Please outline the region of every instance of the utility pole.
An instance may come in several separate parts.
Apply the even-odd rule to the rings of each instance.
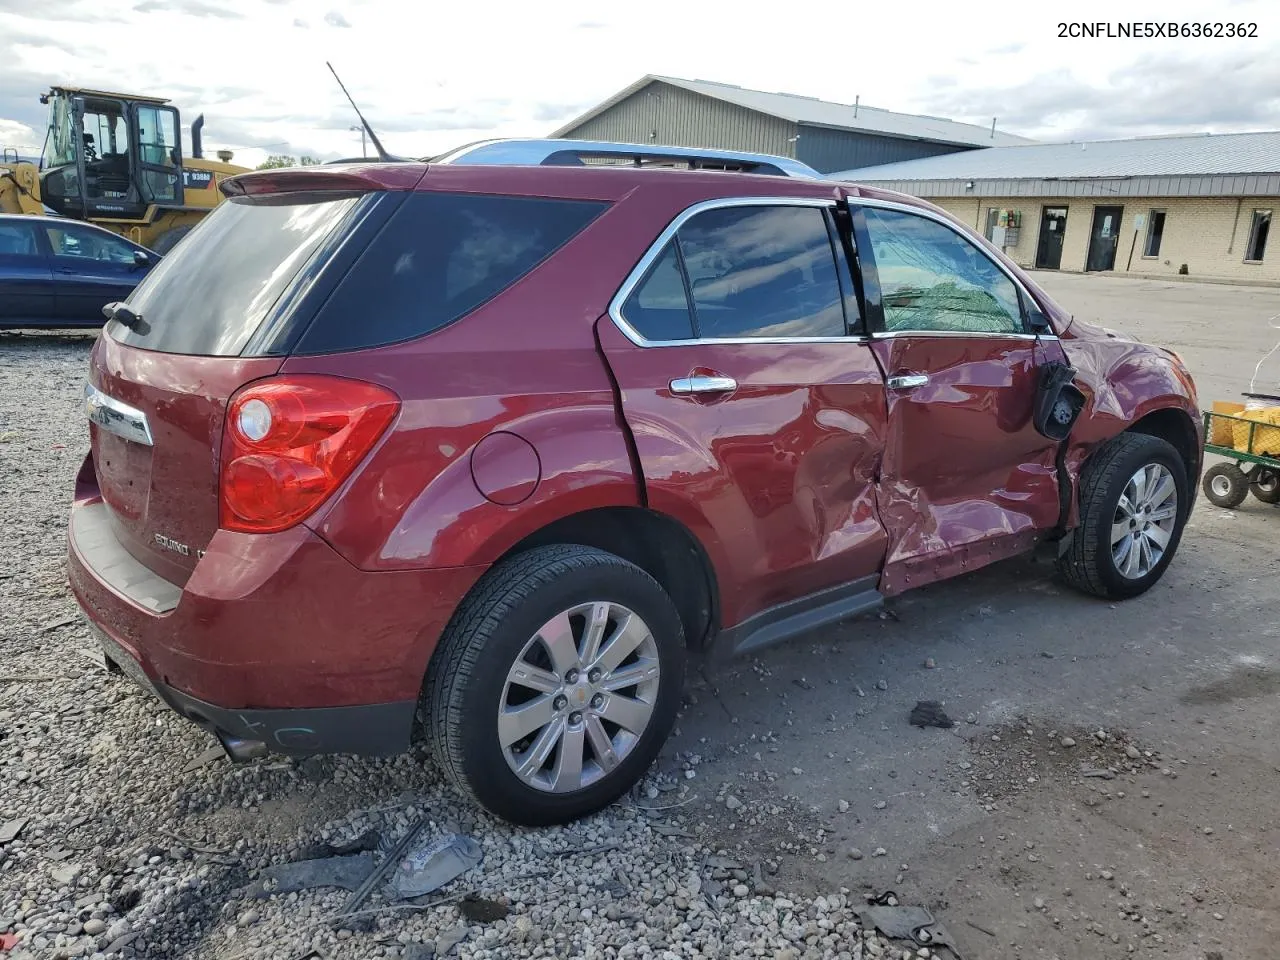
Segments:
[[[349,131],[357,131],[361,134],[362,148],[362,157],[367,159],[366,140],[366,136],[364,127],[359,125],[353,125],[349,127]]]

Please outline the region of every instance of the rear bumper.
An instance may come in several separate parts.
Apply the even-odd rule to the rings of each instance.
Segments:
[[[324,753],[357,754],[367,756],[391,756],[408,749],[417,704],[415,700],[378,704],[306,709],[229,709],[195,698],[167,685],[155,682],[124,647],[99,629],[95,631],[108,662],[176,712],[214,735],[234,759],[240,759],[240,752],[250,756],[256,750],[302,756]]]
[[[95,497],[74,502],[68,540],[68,572],[71,589],[86,616],[103,636],[108,658],[182,714],[225,737],[262,741],[273,751],[298,754],[341,752],[382,755],[407,747],[426,665],[452,612],[485,568],[475,567],[373,573],[356,569],[304,525],[271,536],[217,532],[185,585],[167,583],[134,559],[111,533],[109,508]]]

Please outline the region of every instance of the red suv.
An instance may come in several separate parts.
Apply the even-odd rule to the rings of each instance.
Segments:
[[[686,171],[565,159],[565,141],[443,163],[344,164],[242,175],[223,186],[229,195],[112,314],[93,350],[85,394],[92,448],[77,477],[69,534],[69,581],[113,663],[222,740],[230,755],[399,752],[422,722],[451,780],[497,815],[531,825],[569,820],[610,803],[645,773],[674,723],[688,653],[713,646],[743,652],[867,611],[893,595],[1037,548],[1052,551],[1067,582],[1110,600],[1142,594],[1165,573],[1194,500],[1203,442],[1193,381],[1177,355],[1071,318],[1005,256],[937,208],[917,199],[804,175],[782,160],[690,154]]]

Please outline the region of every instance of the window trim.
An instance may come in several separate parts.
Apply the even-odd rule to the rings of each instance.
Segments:
[[[1060,339],[1056,331],[997,334],[956,331],[932,331],[872,332],[872,308],[879,312],[878,276],[868,266],[860,250],[857,262],[849,266],[857,275],[855,282],[863,294],[861,323],[867,332],[835,337],[749,338],[648,341],[627,322],[621,308],[663,249],[685,222],[703,211],[725,207],[775,205],[812,206],[835,211],[844,203],[857,223],[860,208],[887,209],[920,216],[943,225],[968,242],[974,243],[944,215],[915,205],[876,198],[848,195],[839,199],[764,195],[722,197],[696,203],[682,210],[654,240],[621,285],[610,302],[607,311],[614,324],[626,338],[638,347],[672,347],[702,344],[774,344],[867,342],[903,336],[956,337],[974,337],[1054,342]],[[1024,311],[1024,327],[1028,304],[1045,313],[1026,285],[999,260],[992,257],[979,246],[979,250],[1016,285]],[[855,236],[853,241],[856,248],[859,239]]]
[[[886,209],[931,220],[950,230],[963,241],[969,243],[1011,281],[1018,295],[1023,332],[937,331],[888,331],[884,329],[883,309],[881,304],[879,276],[872,248],[860,257],[865,285],[870,278],[874,287],[874,324],[869,307],[867,321],[871,339],[884,340],[905,337],[949,338],[972,338],[1052,342],[1060,339],[1054,330],[1036,332],[1029,329],[1029,311],[1032,307],[1038,312],[1047,315],[1030,291],[1007,267],[945,217],[928,210],[910,205],[870,198],[850,198],[849,203],[854,216],[855,229],[860,235],[856,239],[870,248],[870,240],[860,208]]]
[[[1245,258],[1241,261],[1245,264],[1256,265],[1263,264],[1265,260],[1266,243],[1262,252],[1262,258],[1256,259],[1250,259],[1248,255],[1253,244],[1256,232],[1256,227],[1259,213],[1264,213],[1269,216],[1268,227],[1267,244],[1271,239],[1270,225],[1274,220],[1274,207],[1267,208],[1252,208],[1250,229],[1246,243]]]
[[[1147,213],[1147,227],[1144,239],[1144,252],[1140,258],[1146,260],[1160,260],[1160,248],[1153,254],[1147,253],[1150,243],[1155,214],[1159,213],[1164,217],[1160,234],[1160,246],[1163,246],[1163,236],[1167,223],[1167,208],[1150,208]]]
[[[834,199],[806,197],[782,197],[772,196],[742,197],[738,196],[702,201],[682,210],[652,243],[610,301],[608,313],[615,325],[631,342],[640,347],[669,347],[705,344],[761,344],[840,343],[867,341],[865,334],[848,334],[836,337],[748,337],[653,341],[643,337],[626,319],[621,309],[634,289],[644,278],[652,264],[659,258],[667,243],[674,239],[679,229],[692,218],[704,212],[715,209],[760,206],[790,206],[811,207],[834,212],[837,204]],[[832,252],[833,267],[838,273],[839,263]],[[841,306],[844,313],[844,294],[841,290]],[[695,309],[690,292],[691,310]]]

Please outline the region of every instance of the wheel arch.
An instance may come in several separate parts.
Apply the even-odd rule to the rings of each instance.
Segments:
[[[1147,413],[1127,428],[1125,432],[1149,435],[1165,440],[1177,450],[1187,469],[1188,487],[1194,490],[1199,478],[1202,464],[1202,450],[1195,422],[1184,410],[1174,407],[1164,407]]]
[[[670,516],[642,507],[611,506],[585,510],[564,516],[545,525],[514,544],[499,558],[498,562],[537,547],[553,544],[574,544],[596,548],[617,555],[646,571],[669,593],[683,622],[688,647],[700,648],[708,641],[720,623],[719,589],[713,565],[703,545],[686,526]]]

